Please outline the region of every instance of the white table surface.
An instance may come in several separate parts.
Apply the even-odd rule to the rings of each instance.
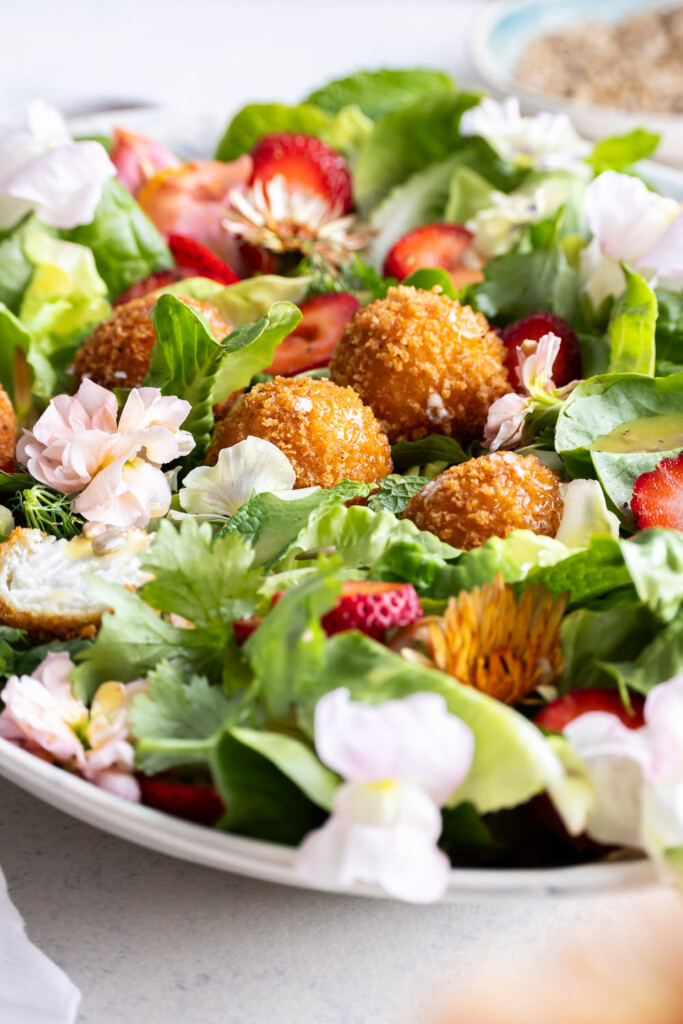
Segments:
[[[156,855],[77,823],[0,779],[0,863],[32,939],[65,969],[84,992],[81,1024],[402,1024],[427,1020],[426,1009],[440,986],[498,947],[531,957],[534,948],[576,924],[590,937],[598,922],[613,919],[653,898],[643,896],[554,903],[499,903],[421,908],[308,893],[226,875]],[[296,99],[326,79],[363,66],[430,64],[448,69],[466,83],[473,81],[467,46],[468,26],[486,0],[351,0],[345,3],[249,0],[22,0],[21,5],[1,0],[4,48],[0,71],[0,95],[6,102],[40,95],[74,112],[105,99],[116,101],[141,100],[231,110],[249,98]]]

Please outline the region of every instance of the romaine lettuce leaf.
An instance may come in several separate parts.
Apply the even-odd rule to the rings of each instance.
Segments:
[[[115,297],[130,285],[159,269],[173,266],[173,259],[162,237],[127,190],[115,178],[106,183],[92,223],[62,233],[62,238],[92,248],[98,271],[109,291],[110,296]]]
[[[361,71],[342,79],[333,81],[310,94],[305,101],[333,114],[352,104],[359,106],[368,117],[375,119],[389,112],[430,94],[454,91],[455,85],[448,75],[432,69],[384,69],[376,71]]]
[[[280,301],[273,303],[265,315],[255,322],[238,327],[223,341],[224,355],[214,381],[212,396],[213,402],[223,402],[235,391],[247,386],[254,375],[260,372],[270,365],[277,345],[294,329],[301,319],[301,311],[291,302]]]
[[[209,441],[214,421],[212,409],[212,393],[221,363],[226,353],[219,339],[215,339],[205,318],[198,311],[187,305],[174,295],[161,295],[152,311],[152,319],[156,334],[156,341],[151,353],[149,368],[143,384],[159,388],[164,395],[172,395],[190,402],[192,407],[182,429],[190,431],[195,439],[195,448],[189,456],[193,463],[202,459]]]
[[[653,376],[655,367],[655,331],[657,316],[657,300],[654,292],[643,278],[624,265],[623,269],[626,276],[627,286],[625,291],[615,304],[608,329],[611,349],[610,363],[606,372],[613,373],[635,373]]]
[[[444,160],[466,145],[458,130],[462,113],[479,103],[478,94],[446,92],[424,97],[409,105],[390,112],[379,118],[363,144],[355,169],[354,181],[356,200],[362,212],[367,213],[396,186],[413,174],[433,164]]]

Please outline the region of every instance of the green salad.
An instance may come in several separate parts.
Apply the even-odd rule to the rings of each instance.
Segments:
[[[649,855],[665,880],[680,882],[683,870],[683,218],[678,200],[658,194],[650,179],[658,138],[644,129],[589,145],[563,115],[522,116],[518,104],[463,91],[441,71],[414,69],[361,72],[323,86],[297,105],[250,103],[230,120],[212,158],[188,161],[161,141],[118,127],[110,138],[74,139],[57,111],[39,101],[0,116],[0,738],[115,795],[194,823],[289,847],[302,882],[329,889],[370,882],[398,898],[425,903],[443,896],[453,868],[550,868]]]

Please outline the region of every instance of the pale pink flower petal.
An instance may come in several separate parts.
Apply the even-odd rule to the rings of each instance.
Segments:
[[[110,158],[116,168],[118,180],[135,196],[143,184],[161,170],[181,167],[181,160],[167,147],[153,138],[116,127],[114,131],[113,142]]]
[[[649,249],[636,261],[635,266],[657,271],[665,278],[678,278],[683,277],[683,213],[679,213]]]
[[[526,415],[531,410],[532,406],[530,399],[516,393],[510,393],[494,401],[489,408],[484,431],[484,446],[492,452],[507,448],[513,448],[520,444],[523,436]]]
[[[554,364],[561,346],[561,339],[553,333],[548,333],[538,341],[526,340],[518,350],[518,365],[523,384],[527,392],[531,393],[533,389],[539,390],[550,391],[554,389],[555,385],[552,374]]]
[[[420,693],[376,706],[351,701],[348,689],[339,689],[327,694],[317,702],[315,714],[315,739],[318,755],[324,763],[351,782],[377,782],[400,779],[419,785],[435,802],[444,803],[466,776],[471,765],[474,748],[474,739],[469,727],[449,712],[444,698],[438,694]]]
[[[658,241],[677,215],[680,207],[674,200],[664,198],[649,190],[641,179],[613,171],[606,171],[597,177],[585,191],[584,206],[590,230],[597,239],[603,253],[614,258],[634,263],[640,260]]]
[[[21,739],[44,750],[63,764],[73,760],[80,764],[83,757],[83,746],[73,729],[87,722],[88,712],[84,703],[73,697],[68,677],[74,666],[68,655],[50,652],[46,659],[33,676],[10,677],[0,695],[6,707],[0,715],[1,734],[10,739]]]

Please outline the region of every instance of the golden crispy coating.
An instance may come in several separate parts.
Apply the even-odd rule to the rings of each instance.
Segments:
[[[11,400],[0,384],[0,465],[4,464],[14,457],[15,453],[17,426],[16,415]]]
[[[257,385],[235,404],[226,417],[217,423],[206,461],[211,465],[215,464],[221,449],[233,445],[251,435],[265,439],[279,447],[289,459],[296,472],[296,487],[320,486],[331,487],[343,478],[377,483],[393,470],[388,438],[383,434],[371,409],[364,405],[353,389],[339,387],[328,380],[315,380],[308,377],[294,378],[276,377],[273,381]]]
[[[464,443],[482,437],[489,407],[493,401],[511,390],[504,364],[504,346],[483,315],[474,312],[435,290],[427,291],[405,286],[390,289],[385,299],[376,300],[357,312],[347,325],[330,362],[331,378],[338,384],[353,387],[372,408],[391,441],[419,439],[430,434],[446,434]]]
[[[404,515],[421,529],[431,531],[445,542],[466,550],[479,546],[492,536],[504,537],[514,530],[524,529],[546,536],[554,536],[559,528],[563,507],[559,477],[532,455],[524,456],[510,452],[497,452],[452,467],[430,482],[408,502]]]
[[[77,385],[84,376],[105,388],[141,386],[148,371],[151,353],[156,339],[154,328],[149,315],[159,296],[149,294],[118,307],[110,318],[100,323],[77,351],[75,359],[75,377]],[[222,339],[230,330],[213,306],[209,303],[184,296],[180,296],[184,302],[205,316],[217,340]]]

